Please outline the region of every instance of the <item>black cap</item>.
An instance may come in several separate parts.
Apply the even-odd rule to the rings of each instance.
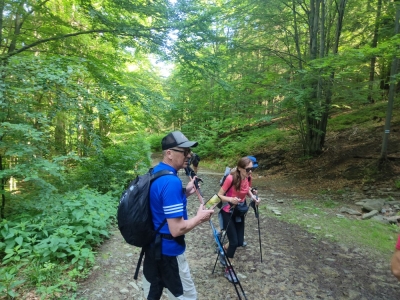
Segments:
[[[198,145],[198,141],[190,141],[184,136],[182,132],[178,131],[175,131],[168,134],[168,135],[163,138],[161,143],[162,145],[162,150],[166,150],[175,147],[180,147],[184,148],[195,147]]]

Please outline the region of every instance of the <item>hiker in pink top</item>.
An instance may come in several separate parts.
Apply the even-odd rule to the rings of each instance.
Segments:
[[[258,205],[260,201],[251,191],[251,173],[253,169],[253,161],[248,157],[243,157],[238,161],[237,166],[225,180],[218,194],[224,205],[221,210],[221,214],[228,239],[228,243],[224,247],[227,256],[232,265],[234,265],[232,261],[236,250],[238,246],[242,246],[244,241],[245,217],[248,207],[246,200],[246,196],[248,196]],[[225,271],[225,277],[232,282],[237,282],[237,279],[234,273],[228,265]],[[225,261],[224,258],[220,256],[220,261],[223,265]]]
[[[395,246],[395,251],[392,256],[391,263],[391,270],[393,275],[400,281],[400,236],[399,234],[397,242]]]

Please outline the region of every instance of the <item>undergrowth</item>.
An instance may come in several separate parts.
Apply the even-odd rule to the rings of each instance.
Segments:
[[[362,249],[366,251],[378,253],[386,257],[392,253],[399,233],[399,227],[396,225],[388,225],[372,219],[364,220],[353,218],[336,213],[339,204],[331,200],[318,201],[308,200],[295,200],[288,203],[289,209],[281,209],[283,215],[277,216],[269,211],[267,206],[263,206],[263,212],[268,215],[289,223],[296,224],[300,226],[320,239],[328,239],[335,242]]]
[[[110,195],[102,195],[97,192],[86,189],[82,189],[62,195],[56,195],[49,201],[36,203],[35,207],[11,219],[3,219],[0,225],[0,251],[1,255],[0,282],[0,294],[6,295],[7,299],[18,298],[27,291],[33,291],[41,296],[41,299],[52,299],[57,298],[65,292],[75,289],[77,280],[86,276],[88,271],[94,262],[95,252],[95,247],[101,243],[109,234],[108,229],[114,219],[116,207],[116,202],[111,200]]]

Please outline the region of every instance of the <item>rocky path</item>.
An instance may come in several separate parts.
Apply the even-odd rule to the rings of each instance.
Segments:
[[[350,245],[337,244],[329,241],[318,240],[311,234],[297,226],[264,215],[260,215],[260,230],[262,250],[262,263],[261,258],[257,220],[252,211],[247,215],[245,236],[248,246],[239,248],[236,253],[234,267],[248,300],[269,299],[275,300],[282,299],[363,299],[390,300],[400,299],[400,285],[390,273],[388,259],[375,257]],[[133,277],[139,253],[139,249],[126,244],[116,228],[109,240],[104,243],[98,252],[96,265],[88,278],[79,285],[76,299],[107,299],[116,300],[129,299],[142,300],[141,284],[142,272],[136,282]],[[187,247],[186,253],[198,293],[199,299],[246,299],[239,288],[239,297],[233,285],[223,277],[223,268],[217,263],[214,272],[212,272],[217,258],[210,225],[205,223],[186,235]],[[219,174],[200,174],[204,181],[202,189],[206,198],[218,191]],[[189,199],[189,211],[191,215],[196,213],[200,201],[192,195]],[[259,188],[259,193],[264,203],[276,203],[273,195],[269,197],[266,191]],[[214,214],[212,222],[218,226],[217,214]],[[182,181],[187,182],[185,177],[182,173]],[[289,201],[292,196],[284,195]],[[167,299],[165,294],[162,299]]]

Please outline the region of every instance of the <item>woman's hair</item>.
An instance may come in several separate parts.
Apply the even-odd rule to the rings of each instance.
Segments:
[[[239,192],[242,180],[242,179],[240,175],[239,167],[242,168],[246,168],[246,167],[252,160],[247,157],[243,157],[239,159],[239,160],[236,167],[231,173],[233,178],[232,185],[233,187],[234,185],[235,190]]]

